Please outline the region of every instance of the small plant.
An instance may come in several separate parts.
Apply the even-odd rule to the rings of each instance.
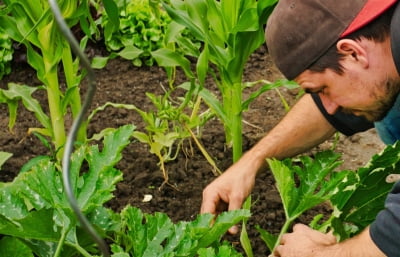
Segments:
[[[209,109],[201,113],[199,109],[200,101],[192,102],[190,98],[192,95],[187,91],[184,97],[179,97],[175,100],[171,99],[172,89],[161,96],[157,96],[151,93],[145,93],[156,109],[145,111],[134,105],[128,104],[107,103],[104,105],[95,109],[89,117],[89,121],[97,112],[103,110],[107,107],[122,108],[130,110],[135,110],[142,118],[145,125],[144,131],[134,131],[133,136],[141,142],[148,145],[151,153],[157,156],[159,162],[158,164],[163,174],[164,180],[160,188],[165,184],[173,185],[169,183],[169,179],[168,172],[165,167],[165,163],[174,160],[177,156],[185,139],[192,138],[197,146],[213,168],[215,175],[219,175],[221,172],[216,165],[214,161],[201,144],[196,135],[192,130],[199,129],[213,116]],[[185,113],[190,110],[190,114]]]

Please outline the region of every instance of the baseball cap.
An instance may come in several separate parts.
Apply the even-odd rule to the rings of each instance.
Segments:
[[[274,10],[268,19],[266,29],[266,40],[269,53],[278,68],[287,79],[293,79],[305,70],[313,63],[321,57],[337,40],[354,32],[372,21],[379,16],[399,0],[304,0],[303,0],[279,0]]]

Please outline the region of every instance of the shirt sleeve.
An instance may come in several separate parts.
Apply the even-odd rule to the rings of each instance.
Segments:
[[[356,133],[365,131],[374,127],[374,123],[367,120],[363,117],[350,114],[339,111],[332,115],[326,111],[318,94],[312,93],[312,97],[314,101],[318,107],[321,112],[331,125],[338,131],[342,133],[347,136],[350,136]]]
[[[400,257],[400,240],[399,242],[400,234],[400,182],[397,182],[392,190],[388,195],[385,202],[385,209],[378,213],[376,220],[371,224],[370,229],[370,235],[372,239],[379,249],[383,252],[389,257]]]

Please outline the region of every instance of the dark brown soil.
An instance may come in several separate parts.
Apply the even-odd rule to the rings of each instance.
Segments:
[[[155,156],[150,153],[148,146],[134,140],[124,151],[124,157],[117,167],[124,172],[124,180],[118,184],[114,199],[109,202],[109,206],[118,211],[128,204],[139,207],[145,212],[163,212],[168,214],[173,221],[193,220],[199,211],[203,188],[215,178],[211,167],[193,143],[191,148],[188,140],[183,146],[183,150],[175,160],[166,164],[170,182],[175,188],[167,185],[158,190],[164,179]],[[154,108],[146,96],[145,92],[163,93],[162,86],[168,87],[167,80],[163,69],[158,67],[134,67],[128,60],[114,59],[103,69],[96,72],[98,89],[92,107],[97,107],[109,102],[133,104],[147,110]],[[7,161],[0,172],[0,181],[11,181],[18,173],[22,165],[34,156],[50,153],[35,136],[27,134],[28,128],[39,126],[34,116],[22,107],[18,110],[18,119],[12,134],[7,129],[8,119],[7,106],[3,104],[0,108],[0,150],[12,153],[13,157]],[[259,173],[253,195],[254,203],[252,209],[252,216],[248,224],[248,228],[255,256],[268,256],[268,250],[253,227],[257,224],[273,233],[278,232],[284,220],[284,215],[279,197],[270,171],[264,170]],[[286,112],[276,91],[270,91],[256,99],[244,116],[243,149],[247,150],[277,123]],[[373,154],[383,148],[377,137],[375,131],[371,131],[348,138],[341,137],[336,150],[342,152],[345,163],[344,168],[355,168],[367,162]],[[228,168],[232,162],[231,150],[225,145],[225,137],[221,123],[214,118],[206,124],[200,139],[206,149],[214,159],[221,170]],[[116,127],[133,122],[141,131],[144,125],[141,118],[133,111],[112,108],[108,108],[95,116],[89,127],[89,136],[108,127]],[[255,81],[260,79],[275,80],[281,76],[270,60],[264,45],[249,60],[245,73],[245,81]],[[5,89],[8,82],[16,82],[31,85],[40,85],[33,70],[26,63],[13,63],[13,72],[0,82],[0,87]],[[283,88],[279,90],[291,105],[295,102],[297,91]],[[326,212],[329,208],[323,205],[308,213],[313,216],[318,212]],[[226,236],[230,240],[240,248],[238,236]],[[326,149],[333,144],[329,141],[312,151]],[[152,201],[147,202],[142,201],[146,194],[153,195]],[[40,93],[34,94],[44,103],[46,97]],[[298,222],[307,222],[311,219],[305,215]]]

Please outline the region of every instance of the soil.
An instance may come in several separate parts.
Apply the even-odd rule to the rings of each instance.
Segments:
[[[159,189],[164,180],[157,158],[149,152],[148,146],[133,140],[122,153],[124,157],[117,166],[124,174],[124,180],[118,184],[114,198],[107,205],[117,211],[129,204],[140,208],[147,213],[162,212],[167,213],[174,222],[194,219],[199,211],[203,188],[215,178],[210,165],[192,142],[192,149],[188,141],[183,145],[183,149],[175,160],[169,162],[165,165],[169,175],[169,181],[174,187],[166,185]],[[158,67],[134,67],[130,61],[116,58],[110,61],[104,69],[96,71],[97,92],[91,108],[101,106],[107,102],[133,104],[147,110],[155,109],[145,94],[147,92],[163,94],[163,87],[169,87],[164,70]],[[40,126],[33,115],[21,106],[18,110],[18,118],[12,133],[8,130],[8,115],[7,106],[3,104],[0,108],[0,151],[10,152],[14,155],[4,164],[0,173],[0,181],[6,182],[11,181],[18,173],[23,164],[36,155],[50,154],[36,136],[27,133],[29,128]],[[255,256],[267,256],[269,252],[254,227],[257,224],[273,233],[277,233],[283,224],[284,215],[280,199],[270,171],[267,169],[260,171],[252,195],[254,202],[252,209],[252,216],[248,223],[248,230]],[[253,102],[244,115],[243,132],[243,150],[248,150],[284,116],[285,110],[277,92],[273,90],[263,94]],[[384,148],[373,129],[366,132],[349,137],[340,136],[335,150],[343,154],[343,169],[355,169],[365,164],[373,154]],[[205,125],[200,139],[205,148],[214,159],[221,170],[228,168],[232,163],[232,153],[225,143],[225,137],[221,123],[216,119],[212,119]],[[107,108],[96,115],[89,126],[89,136],[108,127],[117,127],[131,123],[137,126],[137,130],[143,130],[144,124],[136,112],[121,109]],[[273,81],[282,77],[270,60],[266,49],[263,45],[250,57],[245,72],[245,81],[253,81],[264,79]],[[41,84],[33,70],[26,63],[19,61],[13,62],[13,71],[0,82],[0,88],[6,88],[9,81],[33,86]],[[309,215],[313,216],[318,212],[329,212],[329,206],[323,204],[305,214],[297,221],[306,223],[310,221]],[[280,92],[291,106],[295,103],[298,91],[281,88]],[[316,151],[332,147],[333,141],[327,141],[306,154],[312,155]],[[239,237],[227,235],[225,239],[229,240],[240,249]],[[104,54],[104,50],[95,45],[90,54]],[[46,103],[44,94],[39,92],[34,94],[42,103]],[[147,202],[143,201],[146,194],[152,195],[152,199]],[[178,74],[177,83],[185,78]],[[210,81],[208,87],[214,88]]]

